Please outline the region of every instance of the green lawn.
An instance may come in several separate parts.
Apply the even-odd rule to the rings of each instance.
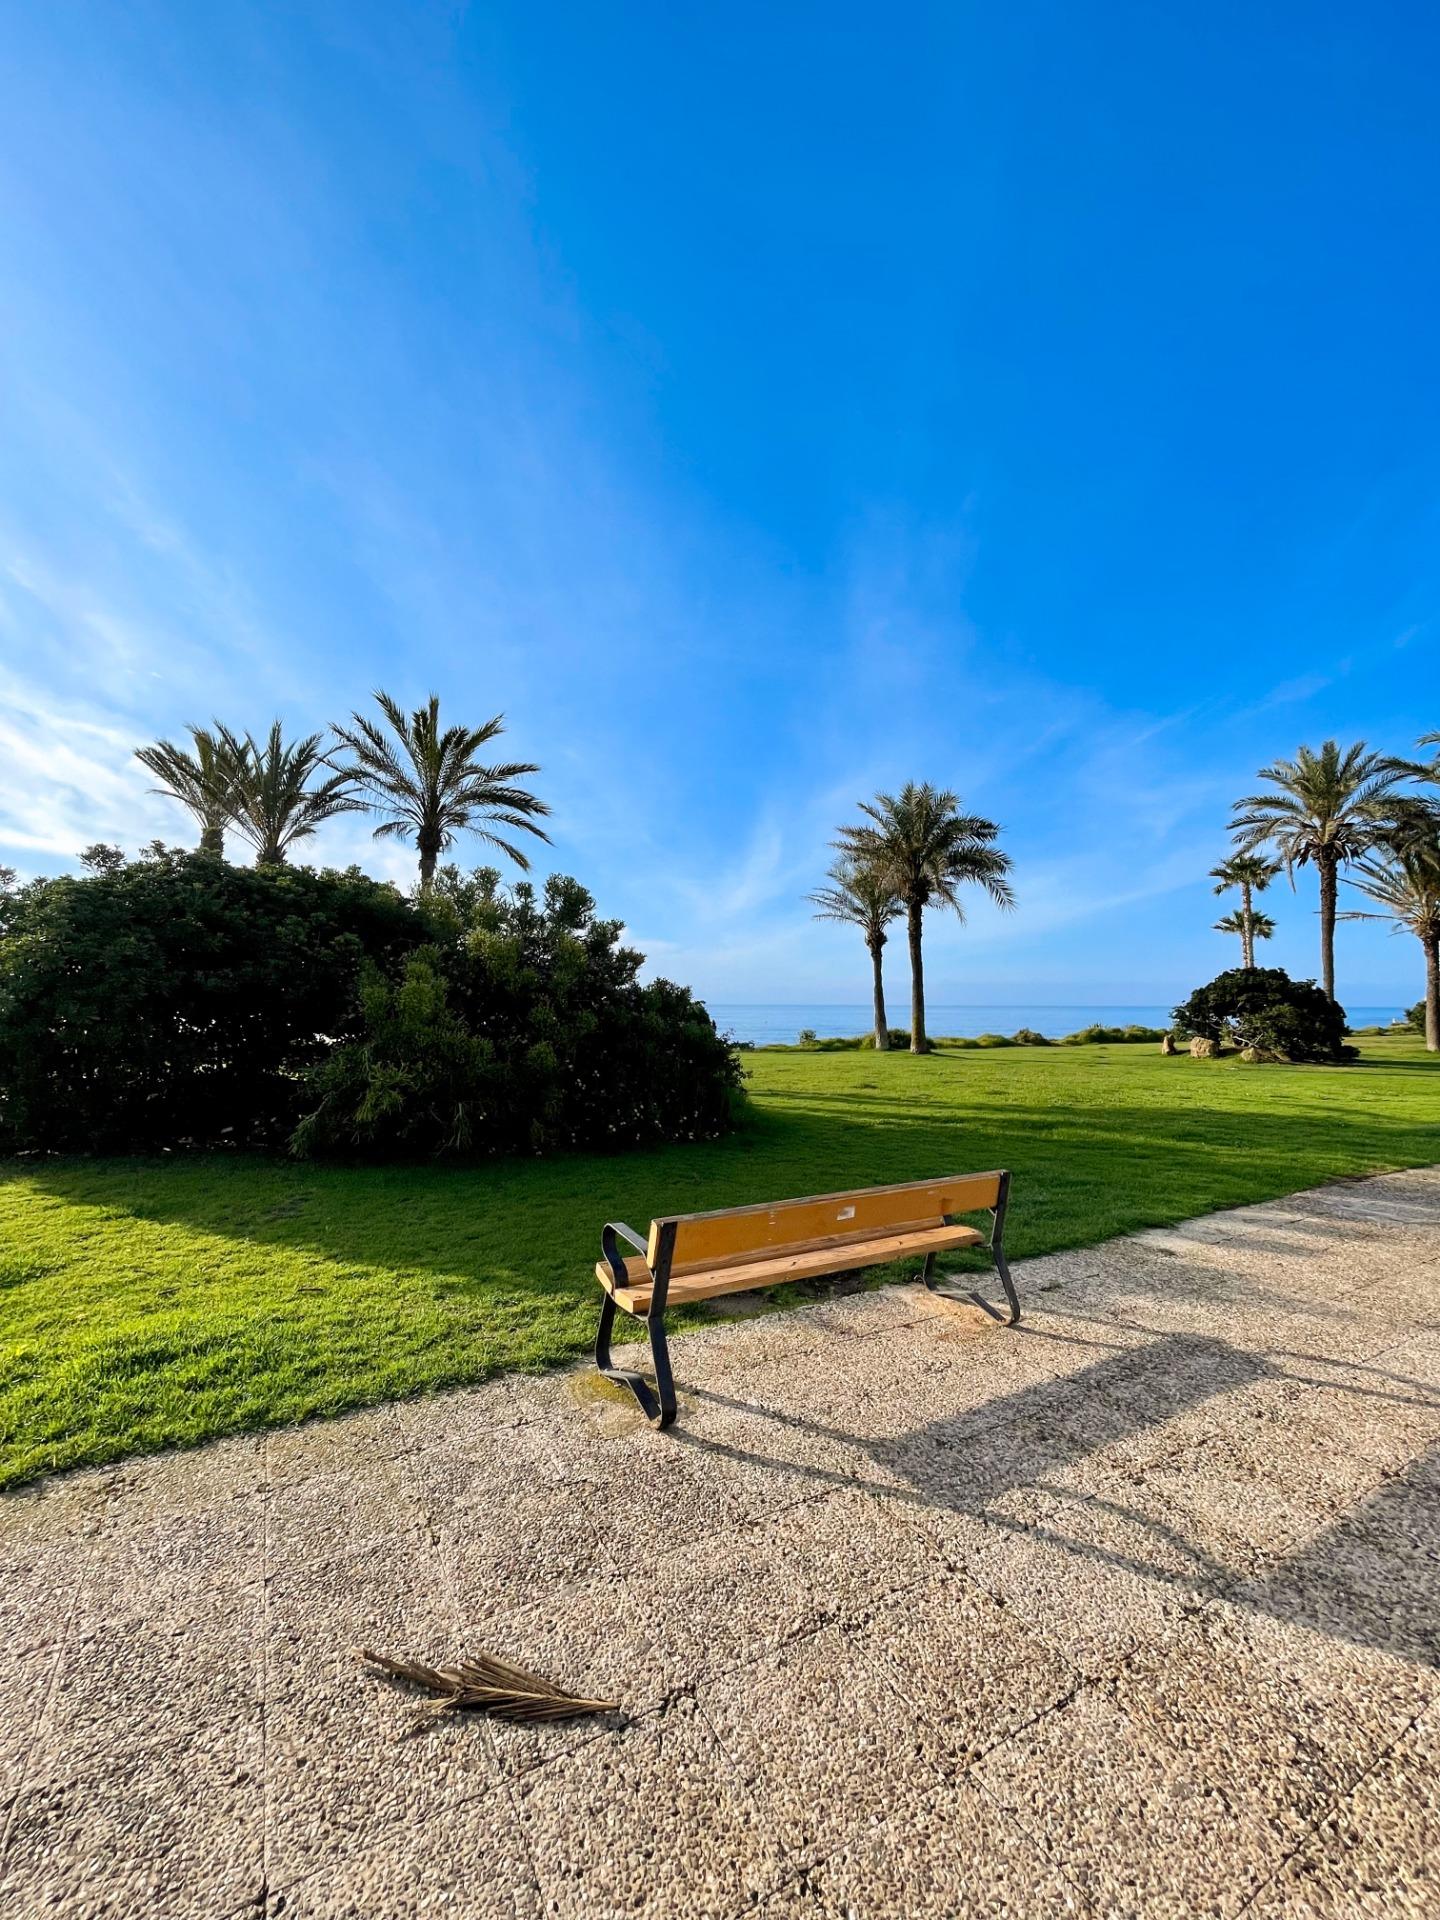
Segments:
[[[539,1368],[587,1350],[599,1295],[591,1273],[602,1221],[620,1217],[643,1229],[652,1212],[697,1209],[1001,1165],[1014,1169],[1009,1248],[1024,1257],[1287,1192],[1329,1178],[1440,1160],[1440,1063],[1410,1039],[1364,1040],[1362,1062],[1349,1068],[1271,1068],[1163,1058],[1150,1045],[940,1052],[934,1056],[780,1053],[750,1055],[753,1121],[727,1142],[629,1155],[495,1164],[473,1171],[320,1169],[239,1156],[10,1164],[0,1171],[0,1486],[76,1463],[92,1463],[480,1378],[499,1368]]]

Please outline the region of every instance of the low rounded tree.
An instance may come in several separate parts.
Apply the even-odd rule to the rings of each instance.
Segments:
[[[320,872],[286,866],[237,867],[206,853],[163,850],[133,862],[93,862],[90,874],[35,880],[0,901],[0,1140],[8,1150],[111,1151],[209,1141],[268,1143],[283,1141],[299,1117],[301,1075],[357,1025],[360,975],[366,960],[392,968],[428,934],[398,890],[355,872]]]
[[[408,956],[399,974],[371,967],[361,982],[359,1029],[305,1077],[305,1113],[292,1142],[298,1154],[390,1159],[622,1148],[655,1141],[713,1139],[733,1125],[742,1075],[735,1053],[688,990],[665,980],[639,983],[643,955],[622,943],[622,922],[599,918],[591,895],[571,877],[552,875],[540,891],[526,881],[502,888],[495,869],[480,869],[470,880],[442,868],[416,915],[430,927],[432,943]]]
[[[0,891],[0,1150],[113,1151],[206,1144],[291,1145],[296,1151],[387,1158],[543,1152],[713,1138],[734,1123],[742,1070],[705,1008],[683,986],[639,979],[644,956],[622,942],[622,923],[599,918],[585,888],[562,876],[505,890],[492,868],[465,879],[445,869],[422,900],[356,872],[318,872],[284,863],[238,868],[210,855],[159,850],[136,861]]]
[[[1224,972],[1173,1010],[1173,1020],[1182,1030],[1212,1042],[1217,1048],[1226,1043],[1291,1062],[1340,1062],[1354,1057],[1354,1049],[1344,1046],[1347,1029],[1343,1010],[1312,981],[1294,981],[1281,969],[1244,967]]]

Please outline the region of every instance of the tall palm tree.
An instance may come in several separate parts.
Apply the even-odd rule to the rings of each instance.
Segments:
[[[995,844],[1000,829],[990,819],[959,814],[957,794],[926,783],[906,782],[898,795],[878,794],[873,801],[859,803],[864,822],[842,828],[835,844],[839,853],[881,874],[898,896],[905,912],[911,971],[911,1052],[926,1052],[922,930],[924,910],[935,904],[949,909],[965,919],[958,888],[967,884],[979,885],[1000,908],[1009,909],[1015,902],[1008,878],[1012,860]]]
[[[223,853],[223,836],[235,813],[237,781],[240,771],[233,748],[233,737],[217,725],[215,732],[192,725],[189,729],[193,751],[165,740],[136,749],[136,757],[159,782],[153,790],[176,800],[189,811],[200,826],[199,851],[219,858]]]
[[[1440,808],[1411,804],[1382,844],[1359,860],[1349,884],[1383,910],[1380,914],[1360,912],[1345,917],[1369,919],[1393,918],[1395,931],[1408,931],[1420,940],[1425,957],[1425,1043],[1428,1051],[1440,1051]]]
[[[883,980],[883,949],[887,940],[886,929],[902,912],[902,904],[893,886],[880,872],[849,859],[838,860],[827,872],[830,885],[812,892],[808,897],[818,910],[814,918],[845,923],[860,928],[872,961],[875,1048],[888,1051],[889,1042]]]
[[[262,746],[249,733],[242,739],[223,726],[217,731],[238,765],[233,822],[236,829],[256,850],[256,866],[282,865],[292,844],[313,834],[322,822],[339,814],[360,809],[361,803],[354,795],[350,776],[330,768],[321,745],[319,732],[286,744],[279,719],[275,720]]]
[[[1236,801],[1231,826],[1239,851],[1250,854],[1265,845],[1273,848],[1293,885],[1296,866],[1314,865],[1319,882],[1322,986],[1334,998],[1334,940],[1340,869],[1360,859],[1375,845],[1393,811],[1393,788],[1416,771],[1412,764],[1369,751],[1363,741],[1342,750],[1330,739],[1317,751],[1302,745],[1293,761],[1281,760],[1260,770],[1258,777],[1275,789]]]
[[[496,715],[481,727],[440,726],[438,696],[431,695],[426,705],[407,716],[397,701],[380,689],[373,696],[390,731],[356,712],[351,726],[334,729],[340,742],[354,757],[346,772],[366,794],[369,810],[388,815],[374,834],[413,840],[418,850],[421,892],[430,891],[439,855],[451,846],[457,833],[467,831],[506,853],[524,870],[530,859],[519,847],[492,830],[498,825],[549,841],[536,819],[550,814],[549,806],[516,781],[541,770],[533,763],[482,764],[475,759],[478,750],[504,731],[503,715]]]
[[[1235,910],[1225,915],[1213,925],[1215,931],[1239,936],[1242,944],[1242,968],[1254,968],[1254,941],[1271,938],[1275,930],[1275,921],[1263,912],[1252,910],[1248,915],[1242,910]]]
[[[1210,870],[1210,877],[1217,882],[1213,890],[1217,896],[1236,887],[1240,890],[1242,903],[1237,917],[1241,925],[1233,928],[1221,926],[1216,930],[1237,931],[1241,934],[1243,968],[1254,968],[1254,925],[1257,918],[1253,906],[1253,895],[1265,890],[1281,869],[1280,864],[1256,854],[1233,854]],[[1271,937],[1274,925],[1272,921],[1266,934],[1258,937]]]

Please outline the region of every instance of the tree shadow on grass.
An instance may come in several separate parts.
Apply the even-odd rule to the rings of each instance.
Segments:
[[[725,1141],[622,1155],[494,1162],[471,1168],[322,1166],[248,1157],[38,1163],[14,1169],[51,1198],[158,1225],[177,1225],[236,1242],[319,1254],[342,1270],[358,1266],[433,1275],[449,1291],[501,1287],[507,1294],[591,1292],[601,1224],[621,1217],[642,1230],[652,1215],[717,1208],[1008,1165],[1014,1178],[1006,1240],[1012,1259],[1031,1257],[1278,1196],[1328,1180],[1435,1159],[1435,1129],[1401,1119],[1324,1109],[1302,1115],[1110,1105],[1063,1114],[1046,1105],[939,1115],[886,1102],[858,1108],[826,1095],[820,1113],[809,1096],[795,1111],[783,1103]],[[976,1264],[959,1255],[956,1271]]]
[[[1072,1374],[1058,1374],[878,1440],[856,1435],[839,1423],[701,1388],[691,1392],[710,1419],[696,1431],[676,1430],[681,1443],[746,1469],[768,1466],[806,1475],[819,1487],[864,1489],[915,1519],[934,1512],[969,1515],[995,1536],[1011,1535],[1020,1556],[1029,1544],[1187,1593],[1199,1604],[1214,1598],[1423,1666],[1440,1667],[1440,1613],[1435,1604],[1436,1567],[1440,1562],[1440,1447],[1432,1446],[1293,1550],[1251,1555],[1259,1570],[1238,1570],[1189,1534],[1185,1511],[1122,1494],[1129,1482],[1117,1475],[1113,1498],[1060,1478],[1104,1448],[1123,1461],[1125,1444],[1193,1409],[1208,1407],[1223,1433],[1226,1397],[1267,1380],[1305,1380],[1275,1356],[1254,1353],[1221,1339],[1170,1333],[1138,1348],[1127,1344]],[[1380,1406],[1408,1406],[1440,1419],[1440,1391],[1392,1367],[1347,1368],[1346,1392]],[[1051,1500],[1052,1523],[1018,1517],[1006,1498],[1026,1489]],[[787,1431],[813,1443],[813,1458],[786,1442]]]

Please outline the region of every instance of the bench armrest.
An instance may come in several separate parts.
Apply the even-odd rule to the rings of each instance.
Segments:
[[[641,1239],[633,1230],[623,1223],[605,1223],[602,1232],[602,1255],[609,1265],[616,1284],[621,1287],[627,1283],[627,1277],[623,1262],[617,1250],[617,1238],[623,1238],[633,1250],[644,1256],[647,1252],[647,1242]]]

